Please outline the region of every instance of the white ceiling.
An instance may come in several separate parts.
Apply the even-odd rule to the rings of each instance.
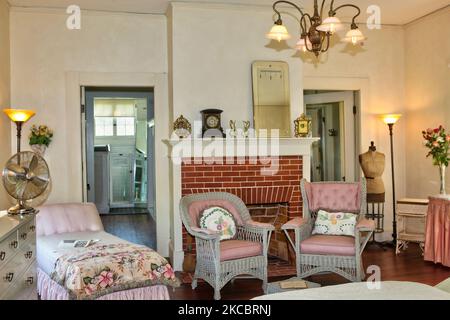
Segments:
[[[70,5],[75,4],[79,5],[82,9],[89,10],[128,12],[147,13],[164,14],[171,0],[8,0],[11,6],[28,7],[65,8]],[[337,0],[336,5],[347,3],[352,3],[357,5],[365,12],[368,6],[375,4],[380,6],[382,11],[382,24],[405,24],[439,9],[449,5],[449,0]],[[177,2],[217,3],[229,3],[245,5],[271,6],[275,0],[183,0]],[[291,1],[311,11],[313,0],[293,0]],[[328,4],[331,1],[327,0]]]

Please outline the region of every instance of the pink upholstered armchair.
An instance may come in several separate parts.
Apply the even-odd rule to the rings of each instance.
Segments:
[[[214,298],[217,300],[221,298],[220,293],[221,288],[238,275],[251,275],[263,281],[263,289],[267,294],[267,255],[271,233],[275,229],[273,225],[253,221],[246,206],[241,199],[234,195],[227,193],[218,192],[189,195],[180,200],[180,212],[183,223],[187,230],[196,239],[196,254],[197,258],[194,279],[192,283],[192,289],[196,288],[198,278],[202,278],[214,288]],[[237,234],[233,240],[220,241],[220,234],[199,228],[199,218],[203,210],[214,206],[221,207],[232,213],[237,225]]]
[[[303,278],[321,272],[332,272],[340,275],[353,282],[358,282],[365,278],[361,256],[365,247],[375,228],[374,221],[365,219],[366,207],[366,180],[364,179],[359,183],[330,182],[312,183],[302,180],[301,186],[303,201],[303,218],[297,218],[290,221],[282,227],[296,253],[297,276]],[[355,237],[327,235],[312,235],[316,216],[319,210],[325,210],[329,212],[338,212],[353,213],[358,215],[358,221],[355,232]],[[293,231],[295,235],[294,241],[289,233]]]

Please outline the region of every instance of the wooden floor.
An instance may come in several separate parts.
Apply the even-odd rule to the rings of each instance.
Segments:
[[[105,231],[128,241],[138,244],[144,245],[151,248],[156,249],[156,223],[149,214],[119,214],[115,215],[109,214],[111,215],[102,215],[101,218],[104,225]]]
[[[365,268],[371,265],[378,265],[381,269],[381,273],[382,281],[409,281],[422,283],[434,286],[435,285],[450,277],[450,268],[445,267],[424,261],[420,249],[413,243],[407,251],[398,256],[395,255],[394,249],[389,249],[385,251],[377,246],[371,246],[367,248],[363,257]],[[261,288],[262,282],[258,280],[248,279],[237,279],[224,287],[221,292],[223,300],[248,300],[264,294]],[[213,290],[209,285],[204,282],[200,282],[196,290],[192,290],[189,284],[184,284],[179,288],[174,291],[170,290],[171,298],[175,300],[208,300],[213,298]],[[337,275],[328,274],[309,277],[308,280],[319,283],[323,286],[341,284],[349,282]],[[270,278],[269,282],[287,279],[285,278]]]

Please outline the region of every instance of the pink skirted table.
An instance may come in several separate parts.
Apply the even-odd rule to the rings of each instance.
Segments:
[[[442,198],[430,197],[427,219],[426,232],[424,259],[427,261],[431,261],[435,263],[439,263],[450,268],[450,198]]]

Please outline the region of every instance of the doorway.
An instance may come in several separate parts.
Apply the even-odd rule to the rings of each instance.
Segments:
[[[355,91],[311,90],[304,90],[304,100],[306,113],[312,120],[312,129],[313,137],[319,137],[321,140],[313,145],[313,151],[311,171],[311,180],[314,182],[327,181],[347,181],[351,182],[357,180],[357,159],[358,129],[359,127],[357,118],[359,107],[359,93]]]
[[[86,187],[87,201],[95,204],[101,216],[106,230],[115,235],[135,243],[144,244],[150,247],[155,247],[156,238],[154,234],[148,240],[136,231],[147,225],[149,230],[155,230],[155,222],[152,218],[155,208],[155,183],[154,174],[155,170],[154,143],[154,93],[152,88],[92,88],[88,87],[84,89],[85,103],[85,121]],[[148,230],[141,233],[149,233]],[[137,225],[141,227],[136,229]]]
[[[153,89],[85,88],[86,145],[87,200],[95,204],[101,214],[122,213],[137,213],[154,210],[154,100]]]

